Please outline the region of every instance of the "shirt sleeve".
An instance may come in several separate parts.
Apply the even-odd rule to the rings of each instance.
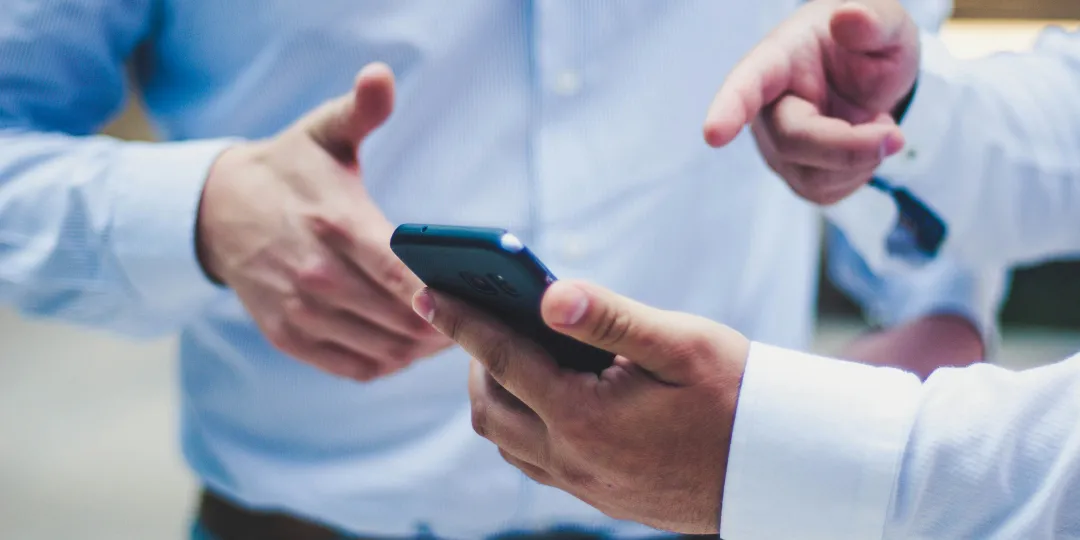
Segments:
[[[998,314],[1008,286],[1009,273],[1003,268],[990,266],[978,267],[966,265],[952,257],[943,256],[917,267],[898,267],[873,270],[852,246],[843,232],[831,224],[826,228],[827,250],[827,271],[830,281],[861,306],[870,325],[887,328],[905,324],[925,316],[937,314],[953,314],[964,318],[978,330],[989,352],[994,350],[999,340],[997,329]]]
[[[886,161],[878,174],[915,195],[945,220],[949,230],[941,251],[977,265],[986,264],[1004,266],[1038,262],[1080,251],[1080,152],[1080,63],[1080,34],[1052,28],[1043,33],[1032,52],[1000,54],[977,60],[956,60],[939,40],[927,34],[922,37],[922,66],[917,91],[902,125],[908,144],[904,151]],[[854,245],[874,267],[891,264],[884,248],[885,238],[896,216],[865,188],[828,210],[830,218],[844,225]],[[871,223],[858,230],[849,225],[854,222]]]
[[[928,315],[948,313],[963,317],[977,328],[989,352],[995,350],[998,340],[997,321],[1001,303],[1008,285],[1009,272],[1001,265],[969,265],[947,255],[920,266],[899,264],[873,268],[850,243],[842,226],[858,231],[873,227],[875,223],[889,224],[880,220],[881,212],[864,214],[870,220],[846,219],[839,224],[830,222],[827,226],[827,276],[834,285],[859,304],[868,320],[873,326],[890,327],[904,324]],[[927,32],[937,32],[953,10],[953,2],[945,0],[906,0],[903,4],[920,27]],[[873,192],[868,195],[889,206],[890,215],[895,214],[895,208],[887,194]]]
[[[52,317],[136,335],[154,335],[175,330],[223,291],[205,277],[198,262],[194,243],[195,223],[203,184],[213,160],[233,141],[206,141],[159,144],[124,142],[94,134],[121,108],[125,91],[125,61],[148,33],[153,16],[149,0],[59,0],[51,2],[4,2],[0,9],[0,158],[0,301],[31,315]]]
[[[1080,355],[1061,363],[1017,373],[987,364],[938,370],[922,385],[914,376],[891,369],[864,366],[753,344],[740,393],[728,465],[721,519],[722,538],[891,539],[914,538],[1005,538],[1050,539],[1080,535],[1080,439],[1074,427],[1080,423]]]

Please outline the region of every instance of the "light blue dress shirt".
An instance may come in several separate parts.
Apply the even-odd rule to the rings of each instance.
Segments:
[[[362,150],[367,188],[391,220],[503,226],[522,236],[558,275],[593,280],[652,305],[692,312],[725,322],[762,342],[804,348],[812,334],[820,230],[817,210],[797,199],[769,172],[747,136],[718,152],[702,142],[701,121],[712,95],[736,60],[798,5],[797,0],[688,0],[653,2],[432,0],[402,1],[316,0],[6,0],[0,4],[0,300],[25,312],[142,337],[180,332],[181,425],[184,456],[204,484],[230,498],[254,508],[281,510],[371,535],[410,535],[426,529],[450,538],[477,538],[509,530],[537,530],[568,525],[632,536],[653,534],[643,527],[610,520],[567,494],[533,484],[501,460],[493,446],[472,433],[466,387],[467,358],[456,349],[369,385],[337,379],[276,352],[258,331],[233,295],[208,283],[195,260],[192,234],[202,182],[215,157],[236,138],[270,137],[315,105],[349,88],[357,69],[374,60],[388,62],[398,75],[398,109]],[[984,303],[960,287],[917,287],[902,295],[881,295],[881,286],[854,270],[840,276],[873,297],[889,298],[886,312],[925,313],[945,304],[980,318]],[[127,62],[163,144],[130,143],[92,135],[122,107]],[[921,8],[935,20],[944,2],[924,1]]]

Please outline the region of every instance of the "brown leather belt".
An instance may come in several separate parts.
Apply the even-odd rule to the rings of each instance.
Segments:
[[[201,494],[198,511],[199,525],[216,540],[393,540],[385,537],[357,536],[342,533],[310,521],[283,513],[257,511],[244,508],[205,489]],[[532,534],[511,534],[497,537],[491,540],[601,540],[605,537],[575,532]],[[675,537],[688,539],[705,538],[716,539],[715,535]],[[671,540],[670,535],[664,539]]]
[[[216,540],[351,540],[360,538],[346,536],[322,525],[286,514],[273,512],[262,512],[244,508],[207,490],[203,490],[199,502],[198,515],[199,525]]]

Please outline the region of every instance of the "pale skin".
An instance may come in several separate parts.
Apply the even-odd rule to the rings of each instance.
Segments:
[[[726,146],[749,124],[764,160],[800,196],[823,206],[836,203],[867,183],[885,158],[904,149],[904,135],[890,114],[914,88],[919,66],[919,36],[916,24],[897,0],[816,0],[807,3],[766,37],[729,74],[709,108],[704,126],[705,140],[714,147]],[[984,358],[985,346],[973,325],[962,317],[950,314],[934,314],[896,328],[862,337],[844,352],[843,357],[872,364],[902,367],[925,379],[936,367],[969,365]]]
[[[867,182],[884,158],[899,152],[904,146],[903,134],[890,114],[914,86],[918,71],[919,53],[918,27],[896,0],[816,0],[805,5],[771,33],[733,69],[711,103],[704,126],[705,140],[714,147],[727,146],[746,125],[751,125],[758,146],[769,165],[784,178],[797,194],[823,205],[839,201]]]
[[[365,137],[384,123],[394,107],[394,79],[389,67],[376,63],[362,69],[352,90],[329,101],[270,139],[239,144],[220,155],[207,180],[200,208],[197,249],[206,272],[234,291],[268,340],[284,353],[333,374],[364,382],[387,376],[452,344],[409,311],[409,298],[422,285],[389,250],[388,243],[393,227],[365,191],[362,171],[357,156]],[[958,317],[942,316],[863,339],[847,356],[875,363],[896,364],[909,355],[901,354],[910,343],[927,344],[931,366],[963,358],[970,362],[982,356],[982,342],[971,326]],[[721,134],[744,120],[721,115],[717,125]],[[932,359],[938,351],[954,351],[946,358]]]
[[[199,216],[199,253],[206,272],[234,290],[268,340],[283,352],[330,373],[364,382],[393,373],[415,361],[451,346],[451,342],[433,330],[409,308],[409,301],[421,283],[393,254],[388,245],[393,227],[366,192],[357,152],[366,137],[388,119],[394,104],[394,79],[389,67],[375,63],[361,70],[351,91],[318,107],[272,139],[241,144],[226,151],[214,165],[205,186]]]
[[[448,296],[423,290],[414,301],[414,309],[475,357],[469,383],[474,430],[497,444],[504,458],[536,481],[565,490],[614,518],[635,520],[654,527],[687,534],[715,533],[739,386],[750,342],[733,330],[703,318],[650,308],[594,285],[568,281],[555,283],[543,297],[543,319],[553,328],[579,340],[619,354],[615,365],[599,375],[560,370],[555,362],[532,343],[513,334],[499,322]]]

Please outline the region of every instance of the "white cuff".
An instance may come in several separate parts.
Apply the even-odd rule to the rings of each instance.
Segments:
[[[203,186],[212,165],[220,153],[235,142],[230,140],[207,141],[155,144],[130,143],[123,148],[124,157],[110,174],[116,180],[111,187],[114,204],[114,222],[109,238],[121,268],[148,308],[171,317],[183,318],[197,311],[226,290],[209,281],[198,260],[195,243],[196,223]]]
[[[787,538],[834,540],[882,538],[904,450],[919,404],[921,385],[914,375],[891,369],[839,361],[753,343],[740,391],[724,489],[720,530],[722,539]]]

